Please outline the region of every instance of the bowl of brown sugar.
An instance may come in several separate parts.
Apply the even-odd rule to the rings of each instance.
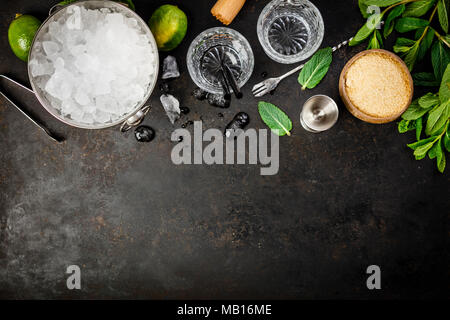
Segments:
[[[356,117],[364,121],[371,123],[387,123],[395,120],[404,113],[411,103],[413,95],[413,81],[410,73],[405,63],[396,55],[388,51],[380,49],[373,49],[364,51],[356,55],[346,64],[341,73],[339,83],[339,89],[341,97],[348,110]]]

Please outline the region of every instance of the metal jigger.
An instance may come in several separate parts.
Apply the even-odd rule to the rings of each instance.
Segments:
[[[339,113],[337,105],[334,100],[329,97],[325,95],[315,95],[308,99],[303,106],[302,110],[300,114],[300,122],[304,129],[310,132],[317,133],[325,131],[331,128],[337,121]]]

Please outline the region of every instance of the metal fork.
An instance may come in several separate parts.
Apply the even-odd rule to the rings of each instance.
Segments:
[[[305,64],[304,64],[299,65],[299,66],[277,78],[270,78],[263,81],[257,84],[253,87],[252,92],[253,93],[255,97],[260,97],[274,90],[282,80],[303,68]],[[347,45],[352,39],[352,38],[349,39],[340,43],[336,46],[332,48],[333,53],[334,52],[339,49],[343,46]]]

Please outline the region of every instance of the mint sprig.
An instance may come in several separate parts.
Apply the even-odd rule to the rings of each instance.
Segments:
[[[387,39],[395,30],[402,35],[396,39],[393,51],[402,57],[411,72],[419,62],[429,56],[434,70],[412,74],[415,86],[436,87],[440,88],[438,93],[429,93],[413,101],[410,106],[402,116],[402,120],[398,124],[398,131],[402,133],[415,131],[417,141],[407,145],[412,149],[417,160],[423,159],[428,154],[429,158],[436,159],[438,170],[443,173],[446,165],[445,151],[450,152],[450,73],[449,69],[450,59],[450,41],[448,21],[449,0],[359,0],[358,4],[363,16],[368,19],[349,44],[351,46],[359,44],[365,41],[369,41],[368,49],[384,47],[380,32],[377,28],[384,19],[382,34]],[[368,8],[373,5],[384,9],[380,12],[367,13]]]
[[[402,116],[403,120],[398,125],[398,132],[403,133],[416,129],[416,137],[417,141],[406,145],[413,150],[416,160],[422,160],[428,153],[429,159],[436,159],[437,167],[440,172],[444,172],[446,165],[446,158],[445,151],[450,152],[450,64],[449,62],[443,76],[439,93],[428,93],[413,102],[406,112]],[[426,122],[425,131],[426,138],[421,139],[422,127],[422,122]]]

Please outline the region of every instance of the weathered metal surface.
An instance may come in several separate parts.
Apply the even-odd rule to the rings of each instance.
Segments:
[[[338,77],[344,63],[364,47],[345,48],[336,53],[329,73],[317,88],[302,93],[294,75],[280,84],[275,94],[263,98],[283,108],[294,122],[293,136],[280,138],[280,170],[277,176],[260,176],[258,166],[243,165],[223,166],[190,165],[176,166],[170,160],[172,131],[186,120],[203,120],[203,128],[223,128],[239,110],[251,116],[250,128],[264,128],[256,109],[257,100],[251,96],[251,87],[260,80],[263,70],[271,76],[288,71],[292,66],[273,63],[263,52],[256,37],[256,20],[266,1],[250,0],[231,25],[250,40],[256,59],[256,68],[250,81],[244,89],[245,99],[234,101],[228,110],[218,110],[189,96],[194,87],[183,61],[190,41],[202,30],[219,24],[209,13],[213,1],[175,1],[188,13],[190,25],[186,39],[173,53],[181,66],[182,76],[170,84],[174,95],[192,111],[174,126],[170,124],[159,102],[157,88],[150,101],[153,107],[143,124],[153,126],[158,136],[149,144],[138,144],[131,133],[123,135],[115,128],[98,131],[88,131],[64,126],[48,115],[33,97],[15,95],[21,103],[43,119],[53,129],[68,137],[63,145],[55,144],[4,101],[0,103],[0,298],[388,298],[448,297],[449,271],[449,175],[438,173],[432,160],[415,161],[405,145],[415,138],[411,135],[398,135],[396,124],[372,125],[357,120],[345,110],[338,93]],[[12,55],[7,42],[7,27],[16,12],[34,14],[43,19],[54,2],[17,0],[0,7],[0,72],[26,83],[26,65]],[[324,47],[351,37],[363,22],[355,1],[324,1],[315,1],[323,14],[326,27]],[[300,105],[313,94],[327,94],[338,102],[341,117],[330,131],[317,135],[304,131],[299,124]],[[365,269],[373,263],[382,268],[382,291],[367,291]],[[82,272],[82,290],[69,291],[66,287],[66,266],[78,264]],[[136,1],[137,12],[146,20],[163,1]]]

